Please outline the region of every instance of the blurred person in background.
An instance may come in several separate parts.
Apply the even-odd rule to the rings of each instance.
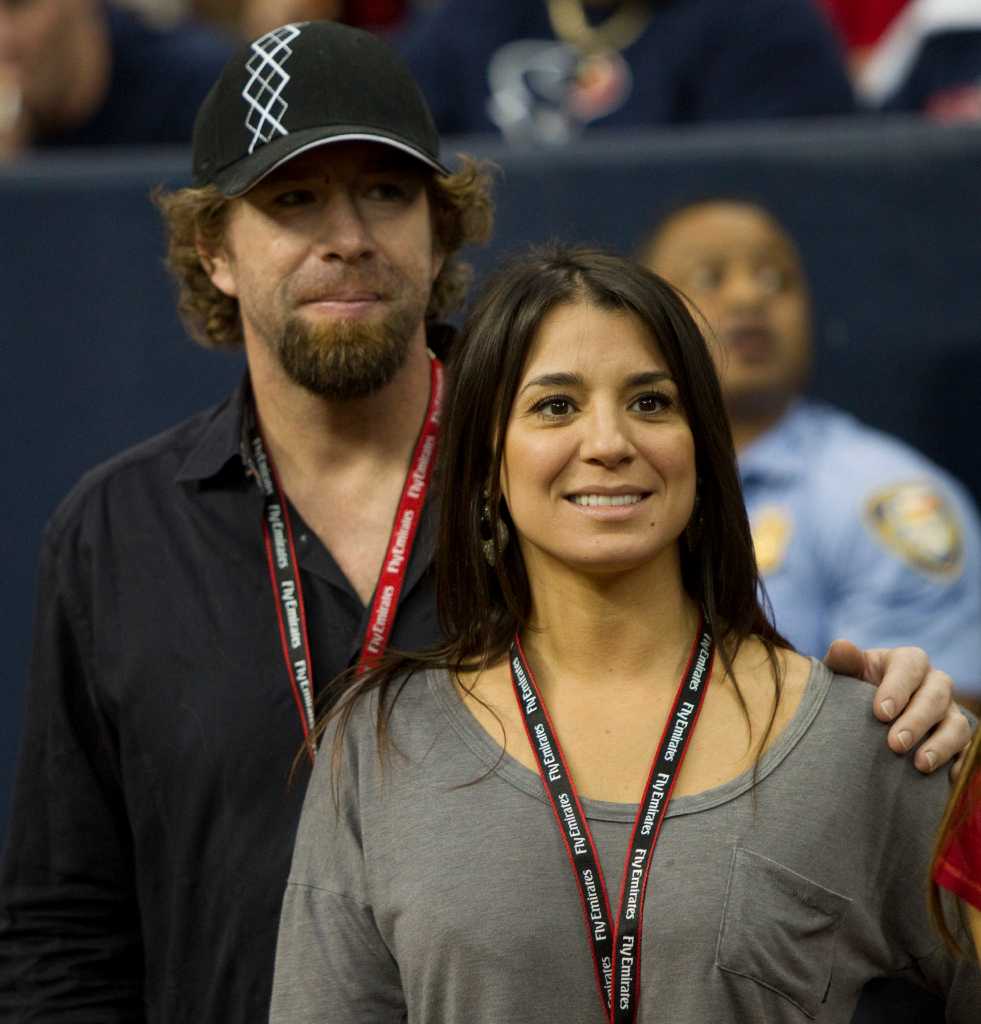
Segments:
[[[353,26],[375,31],[391,30],[398,26],[405,16],[407,5],[406,0],[243,0],[238,32],[246,39],[254,38],[284,23],[312,20],[336,20]]]
[[[252,39],[285,23],[312,20],[335,20],[352,26],[383,33],[396,29],[406,19],[412,0],[194,0],[190,5],[196,15],[203,20],[220,25],[244,39]]]
[[[747,201],[705,200],[676,209],[656,228],[641,249],[641,260],[678,286],[702,314],[718,342],[719,369],[734,436],[758,560],[778,628],[804,653],[821,653],[830,639],[846,630],[872,648],[911,639],[957,679],[966,698],[981,699],[981,530],[973,501],[957,481],[906,444],[858,422],[849,414],[803,397],[811,361],[812,312],[804,267],[794,241],[768,211]]]
[[[921,113],[939,121],[981,121],[981,4],[976,0],[822,0],[847,46],[856,90],[862,103],[877,111]]]
[[[826,11],[847,50],[849,64],[854,74],[859,73],[865,61],[873,51],[876,44],[898,14],[910,0],[816,0]]]
[[[447,0],[441,7],[414,20],[400,45],[431,106],[442,133],[499,132],[515,142],[564,143],[591,126],[616,128],[852,113],[855,104],[839,41],[812,0],[686,0]]]
[[[47,147],[172,144],[189,143],[195,112],[231,51],[232,43],[208,29],[185,22],[166,29],[148,26],[133,12],[96,0],[0,0],[0,155],[9,159],[31,149]]]

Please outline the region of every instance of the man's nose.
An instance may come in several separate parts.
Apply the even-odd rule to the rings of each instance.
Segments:
[[[339,259],[345,262],[356,262],[370,256],[374,249],[372,235],[359,207],[356,196],[347,191],[339,190],[333,194],[325,205],[320,226],[318,244],[322,250],[322,258],[326,260]]]
[[[768,296],[768,291],[759,275],[752,267],[733,268],[726,276],[723,292],[725,300],[730,307],[738,309],[754,309],[761,308],[765,303]]]

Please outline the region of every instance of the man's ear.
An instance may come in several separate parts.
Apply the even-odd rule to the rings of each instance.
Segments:
[[[229,297],[237,298],[237,284],[233,269],[233,260],[225,245],[219,245],[213,248],[209,247],[200,237],[196,239],[195,245],[202,267],[216,288]]]
[[[433,263],[432,284],[436,280],[444,265],[446,258],[445,254],[438,245],[434,243],[433,250]]]

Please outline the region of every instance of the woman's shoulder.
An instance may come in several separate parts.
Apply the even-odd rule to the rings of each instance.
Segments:
[[[946,771],[926,775],[915,768],[912,757],[894,753],[887,744],[888,726],[877,718],[873,708],[876,691],[874,686],[857,678],[835,674],[820,662],[815,661],[815,673],[824,693],[802,745],[802,751],[817,774],[832,773],[854,797],[867,799],[870,806],[886,813],[885,808],[890,805],[900,814],[900,805],[910,805],[902,814],[923,815],[933,822],[945,802],[949,792],[949,781]]]
[[[340,699],[323,734],[318,761],[328,752],[335,765],[345,765],[366,781],[384,775],[389,764],[397,766],[399,778],[413,767],[432,765],[434,756],[445,756],[453,762],[453,738],[460,730],[458,706],[460,702],[447,669],[410,660],[384,679],[384,686],[353,687]]]

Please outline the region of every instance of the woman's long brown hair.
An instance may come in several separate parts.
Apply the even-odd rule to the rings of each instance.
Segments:
[[[730,678],[740,644],[752,634],[765,644],[775,689],[768,734],[779,697],[781,675],[775,651],[791,647],[773,626],[761,603],[761,588],[747,514],[743,502],[732,439],[713,360],[702,335],[678,292],[659,276],[628,259],[604,251],[552,245],[521,255],[501,269],[484,287],[453,350],[437,475],[440,515],[435,563],[437,602],[444,643],[421,653],[391,653],[379,668],[359,678],[342,676],[332,692],[344,694],[333,709],[320,719],[318,738],[329,721],[338,720],[333,756],[338,759],[345,730],[358,699],[372,691],[379,691],[377,727],[380,751],[385,749],[392,707],[406,681],[419,669],[442,669],[455,673],[485,668],[503,659],[516,632],[527,627],[532,609],[531,590],[518,543],[509,544],[490,567],[483,554],[479,524],[484,500],[491,513],[490,535],[495,537],[498,517],[515,533],[500,492],[501,462],[508,420],[528,353],[545,316],[557,306],[583,301],[602,309],[627,312],[637,317],[656,341],[675,381],[694,440],[699,502],[697,540],[691,547],[680,541],[682,583],[693,601],[705,609],[719,655]]]
[[[960,945],[949,926],[942,902],[940,888],[935,880],[935,874],[958,830],[964,827],[972,814],[981,814],[981,728],[977,728],[956,781],[951,791],[935,842],[931,864],[928,897],[928,908],[931,922],[950,951],[956,954],[961,952]]]

